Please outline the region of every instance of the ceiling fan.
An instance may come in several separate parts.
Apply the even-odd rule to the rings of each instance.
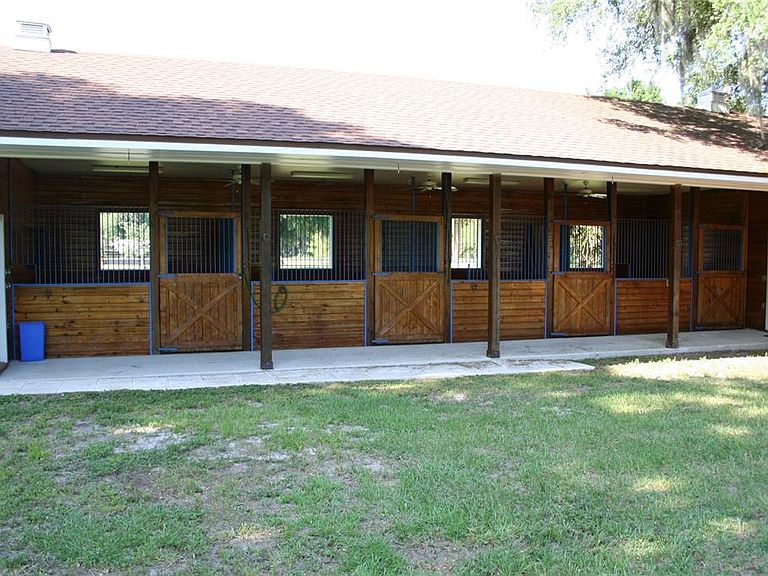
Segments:
[[[603,199],[607,198],[607,194],[604,192],[592,190],[589,186],[589,180],[583,180],[583,188],[576,190],[573,194],[586,198],[592,198]],[[565,190],[567,194],[567,185]]]
[[[427,174],[426,179],[420,182],[418,186],[418,192],[423,192],[442,191],[442,184],[434,179],[433,179],[431,174]],[[458,189],[454,186],[451,186],[451,191],[455,192]]]

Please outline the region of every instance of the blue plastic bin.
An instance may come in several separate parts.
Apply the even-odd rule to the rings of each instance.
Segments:
[[[40,361],[44,359],[44,335],[45,333],[44,322],[38,321],[34,322],[18,322],[20,343],[20,358],[22,362],[33,361]]]

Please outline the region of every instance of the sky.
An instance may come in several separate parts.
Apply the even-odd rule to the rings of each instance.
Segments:
[[[0,44],[13,45],[16,19],[43,22],[51,25],[53,48],[88,52],[155,55],[385,74],[484,83],[580,94],[601,94],[606,85],[618,85],[619,81],[606,82],[602,77],[599,47],[576,32],[559,41],[551,37],[545,25],[533,18],[524,0],[384,0],[268,0],[196,2],[133,0],[128,3],[80,0],[3,0],[0,10]],[[662,76],[656,77],[669,103],[678,101],[675,79]]]

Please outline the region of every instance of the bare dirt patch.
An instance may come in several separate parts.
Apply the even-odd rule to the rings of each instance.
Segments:
[[[463,562],[473,558],[478,554],[480,550],[455,545],[445,540],[437,539],[428,542],[424,542],[410,547],[404,548],[400,550],[407,560],[408,564],[420,570],[442,574],[451,573],[456,566]]]
[[[116,429],[112,431],[112,435],[118,438],[120,443],[115,448],[115,453],[132,453],[151,450],[163,449],[173,445],[180,444],[189,438],[186,435],[173,432],[166,427],[148,426],[138,426],[128,428]]]

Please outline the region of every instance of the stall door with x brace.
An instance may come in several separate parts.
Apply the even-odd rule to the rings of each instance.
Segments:
[[[444,279],[442,258],[443,250],[442,218],[437,217],[399,216],[381,216],[376,218],[376,268],[374,274],[374,316],[375,335],[374,344],[443,342],[444,303],[443,292]]]
[[[161,216],[161,272],[159,280],[160,298],[160,352],[242,350],[241,278],[239,272],[239,220],[235,215],[175,213]]]

